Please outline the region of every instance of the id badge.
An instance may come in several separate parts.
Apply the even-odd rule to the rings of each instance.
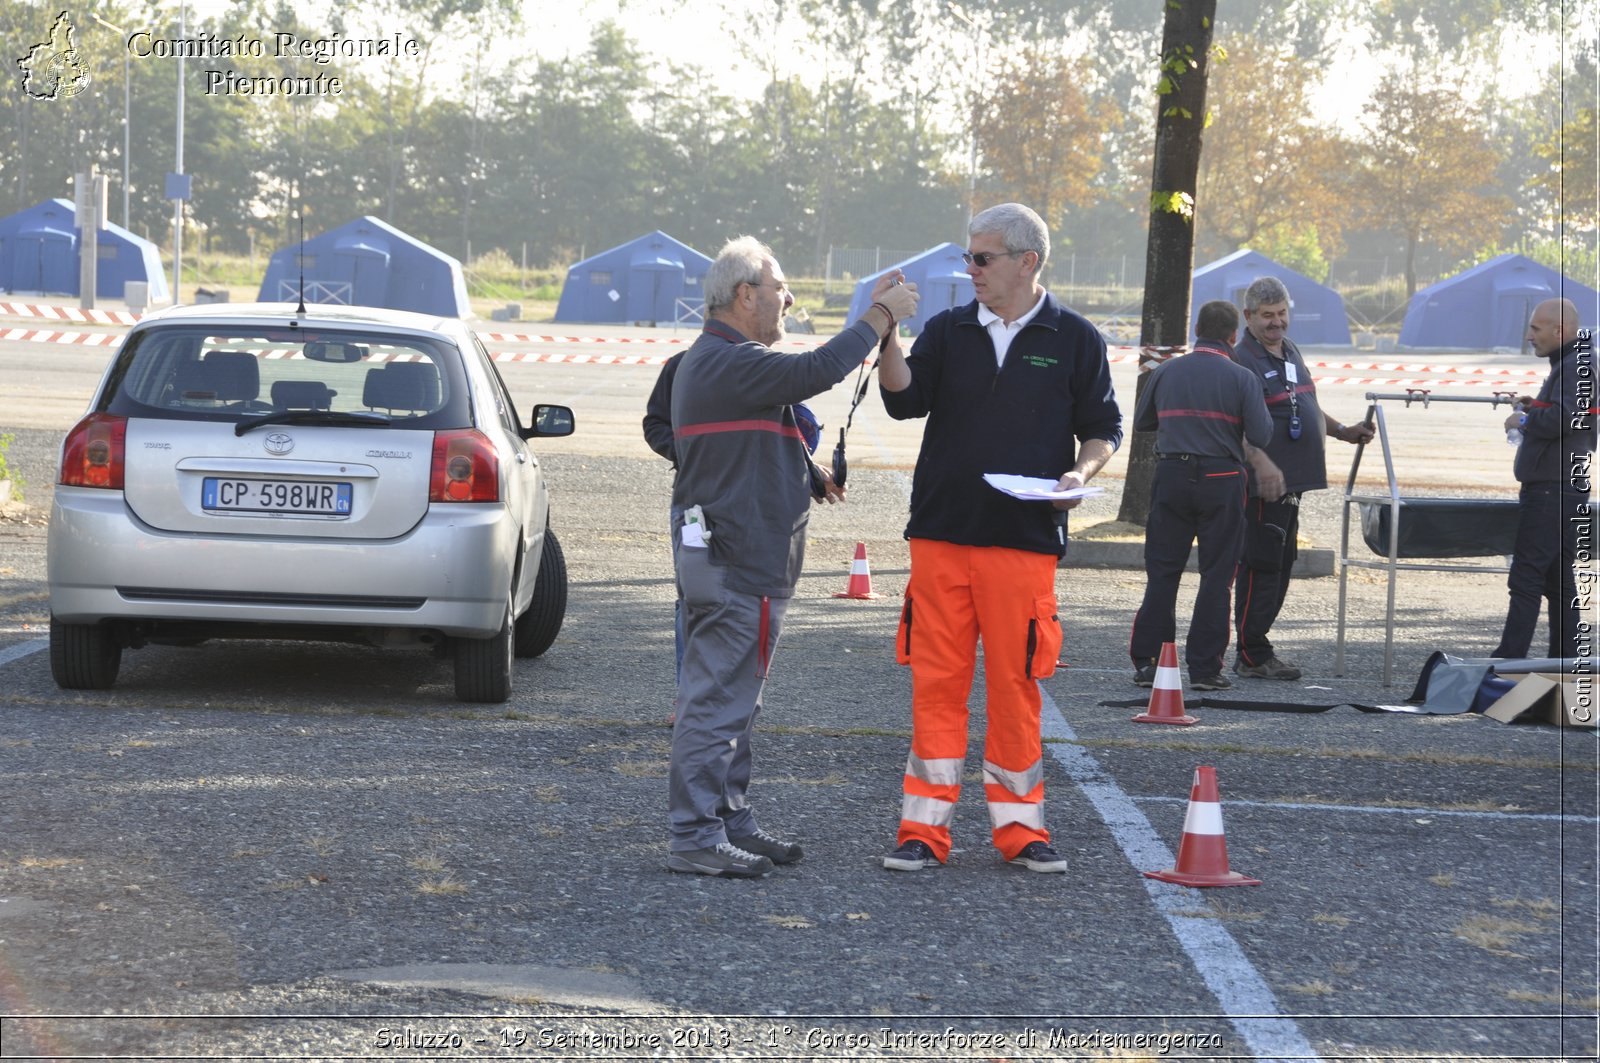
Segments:
[[[1290,384],[1297,384],[1298,380],[1297,367],[1295,363],[1291,362],[1285,362],[1285,377]]]

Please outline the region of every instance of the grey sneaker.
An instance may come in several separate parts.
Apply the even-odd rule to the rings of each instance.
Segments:
[[[1153,661],[1145,664],[1135,664],[1136,670],[1133,681],[1136,686],[1144,688],[1153,687],[1157,666]]]
[[[774,870],[774,863],[766,857],[751,853],[725,841],[711,848],[670,852],[667,869],[674,872],[701,874],[720,877],[764,878]]]
[[[768,858],[773,864],[787,864],[798,863],[804,856],[802,847],[796,843],[784,841],[757,827],[754,833],[747,835],[729,835],[729,843],[750,853]]]
[[[1031,871],[1042,873],[1064,873],[1068,870],[1067,860],[1046,843],[1041,841],[1036,841],[1028,844],[1019,854],[1008,861],[1012,865],[1024,867]]]
[[[1247,664],[1242,658],[1235,661],[1234,672],[1242,677],[1287,680],[1299,680],[1302,675],[1301,669],[1281,660],[1274,655],[1255,665]]]
[[[1224,690],[1231,689],[1234,684],[1225,676],[1219,673],[1218,674],[1191,679],[1190,683],[1191,689],[1202,690]]]
[[[911,839],[883,858],[883,865],[885,869],[901,871],[919,871],[929,867],[937,867],[940,863],[933,851],[925,842]]]

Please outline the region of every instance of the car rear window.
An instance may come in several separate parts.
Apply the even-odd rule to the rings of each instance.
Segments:
[[[467,427],[471,422],[467,386],[456,347],[423,337],[396,336],[355,330],[273,329],[224,330],[197,326],[173,326],[134,332],[119,354],[102,408],[108,412],[133,417],[235,420],[275,411],[371,412],[389,416],[392,427],[437,429]]]

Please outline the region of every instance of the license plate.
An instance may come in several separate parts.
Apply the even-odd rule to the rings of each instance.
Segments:
[[[221,512],[348,516],[351,512],[352,487],[348,482],[237,479],[207,476],[203,481],[202,508],[208,511]]]

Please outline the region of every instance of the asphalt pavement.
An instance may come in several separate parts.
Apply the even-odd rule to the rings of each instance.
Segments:
[[[917,874],[886,873],[909,734],[909,674],[893,663],[892,640],[908,564],[903,528],[908,478],[880,412],[858,423],[849,503],[816,512],[805,570],[767,689],[752,794],[766,826],[806,845],[806,860],[759,882],[712,880],[666,872],[665,792],[672,687],[671,576],[666,533],[667,468],[632,435],[654,373],[642,367],[515,367],[505,372],[518,401],[572,401],[580,434],[541,446],[572,581],[567,626],[546,656],[517,664],[515,696],[503,709],[455,703],[447,663],[413,651],[229,641],[131,651],[111,692],[60,692],[49,678],[43,511],[61,426],[17,427],[12,453],[33,486],[0,524],[0,1057],[900,1059],[1236,1058],[1595,1058],[1597,1038],[1597,757],[1594,731],[1360,711],[1404,698],[1427,652],[1487,653],[1504,610],[1503,575],[1404,573],[1394,686],[1382,686],[1382,575],[1351,575],[1351,638],[1343,676],[1333,674],[1337,578],[1296,583],[1274,638],[1308,673],[1303,682],[1240,681],[1228,697],[1250,708],[1198,708],[1193,728],[1133,724],[1147,694],[1133,686],[1124,646],[1143,577],[1131,569],[1062,569],[1057,584],[1067,634],[1061,668],[1045,683],[1047,819],[1071,872],[1039,876],[1002,864],[990,846],[981,798],[982,686],[974,693],[972,750],[950,866]],[[1198,891],[1143,877],[1174,862],[1196,766],[1216,768],[1232,865],[1263,885]],[[1314,497],[1305,520],[1318,545],[1336,545],[1341,508],[1336,489]],[[841,600],[856,543],[866,543],[877,600]],[[1077,522],[1114,516],[1120,483],[1110,477]]]

